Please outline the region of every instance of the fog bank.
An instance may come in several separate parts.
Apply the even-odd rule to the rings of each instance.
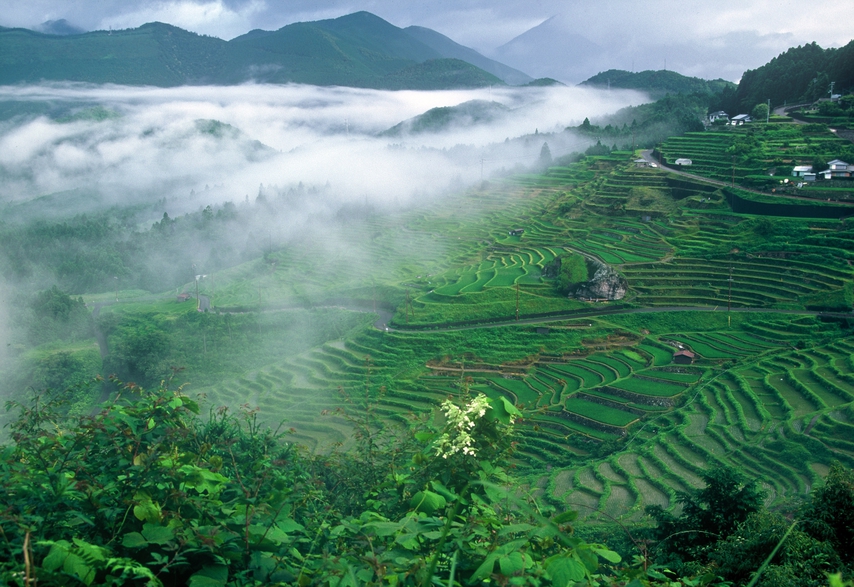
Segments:
[[[513,159],[526,166],[534,162],[543,143],[530,140],[529,148],[505,152],[498,158],[490,145],[518,136],[559,131],[582,120],[645,101],[643,94],[564,87],[542,88],[498,88],[468,91],[396,92],[334,87],[251,85],[224,87],[145,88],[145,87],[66,85],[0,87],[0,102],[20,104],[19,114],[0,123],[0,204],[80,188],[102,194],[107,202],[128,203],[140,198],[179,199],[206,186],[219,186],[217,196],[236,200],[256,193],[260,184],[329,186],[343,201],[368,198],[378,203],[392,199],[403,203],[417,193],[420,197],[479,180],[482,164],[487,175]],[[513,111],[498,123],[486,126],[443,129],[441,133],[396,139],[378,138],[374,135],[434,107],[455,105],[471,100],[495,100]],[[576,145],[567,136],[553,139],[552,154],[556,156]]]

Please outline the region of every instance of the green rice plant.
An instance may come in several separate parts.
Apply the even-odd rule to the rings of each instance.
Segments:
[[[629,378],[620,380],[612,384],[612,387],[625,390],[634,393],[656,397],[673,397],[686,391],[686,386],[664,381],[644,379],[636,377]]]
[[[578,414],[589,419],[618,427],[624,427],[638,420],[638,418],[633,414],[616,409],[611,407],[598,404],[582,399],[574,397],[568,397],[564,405],[567,411]]]

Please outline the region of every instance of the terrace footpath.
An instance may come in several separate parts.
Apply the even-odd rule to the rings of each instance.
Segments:
[[[730,183],[701,176],[676,169],[665,165],[653,158],[651,149],[641,151],[641,157],[649,163],[653,163],[661,169],[673,174],[686,177],[698,181],[722,187],[729,188],[733,186]],[[771,196],[784,199],[806,201],[814,203],[821,201],[814,198],[782,194],[773,194],[745,187],[736,183],[734,187],[741,190],[763,196]],[[854,202],[836,201],[833,205],[840,206],[850,206],[854,209]]]
[[[454,326],[453,325],[432,327],[428,325],[420,325],[410,328],[398,326],[393,328],[388,326],[382,317],[374,323],[375,328],[390,332],[452,332],[488,328],[495,328],[516,325],[523,325],[542,324],[572,319],[621,314],[628,314],[695,311],[702,312],[750,313],[752,312],[827,317],[840,317],[849,318],[854,317],[854,311],[848,313],[840,312],[829,312],[802,310],[789,310],[783,309],[742,307],[728,309],[724,306],[659,306],[639,308],[607,308],[588,310],[578,310],[557,315],[516,320],[511,318],[506,320]]]

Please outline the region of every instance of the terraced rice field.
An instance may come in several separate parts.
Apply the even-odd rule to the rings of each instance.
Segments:
[[[854,232],[845,222],[790,219],[783,232],[763,235],[757,219],[733,214],[715,190],[653,170],[632,168],[630,155],[616,155],[541,174],[513,177],[408,214],[369,217],[346,227],[349,240],[369,243],[371,263],[358,275],[346,251],[328,252],[340,260],[340,275],[312,275],[309,256],[288,258],[254,280],[221,287],[220,298],[236,305],[259,305],[259,282],[264,305],[346,297],[366,302],[379,297],[398,305],[388,332],[368,328],[203,391],[213,403],[259,405],[270,421],[295,428],[295,437],[318,447],[348,441],[350,428],[335,408],[359,410],[367,396],[383,419],[405,425],[410,414],[432,411],[442,399],[468,392],[507,397],[530,411],[519,427],[518,462],[533,477],[547,480],[546,491],[551,500],[577,508],[584,517],[639,519],[646,505],[676,506],[677,493],[699,485],[702,469],[728,463],[762,479],[774,503],[805,493],[833,458],[854,462],[854,344],[846,320],[806,313],[842,298],[854,277]],[[555,257],[575,251],[613,266],[625,277],[630,291],[620,304],[637,308],[704,307],[718,312],[660,312],[617,324],[606,316],[551,323],[481,327],[492,321],[519,318],[606,308],[559,296],[546,274]],[[697,354],[692,365],[674,364],[673,355],[681,347]],[[727,138],[709,132],[695,147],[719,148]],[[731,314],[731,326],[719,312],[729,307],[751,311]],[[516,227],[525,229],[520,237],[507,234]],[[763,312],[782,309],[803,314]],[[244,277],[259,268],[242,268]],[[458,323],[471,330],[448,329]]]

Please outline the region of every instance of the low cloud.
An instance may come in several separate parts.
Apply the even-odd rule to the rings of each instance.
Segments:
[[[407,201],[413,194],[442,193],[450,184],[471,183],[480,177],[483,154],[510,137],[559,131],[588,117],[596,117],[645,100],[642,95],[630,92],[604,92],[582,88],[509,88],[442,92],[388,91],[291,85],[287,86],[188,87],[164,89],[105,86],[59,85],[0,88],[0,100],[62,105],[62,117],[19,118],[0,124],[0,200],[8,202],[76,188],[96,191],[118,203],[146,197],[169,198],[179,202],[189,191],[216,185],[221,198],[242,199],[245,194],[256,194],[259,184],[331,186],[340,200],[359,199]],[[472,128],[451,128],[430,135],[389,139],[376,137],[377,133],[435,107],[456,105],[474,99],[496,101],[512,109],[502,123]],[[536,160],[540,143],[512,154],[525,166]],[[222,123],[215,132],[198,124],[200,120]],[[501,164],[485,165],[487,174]]]

